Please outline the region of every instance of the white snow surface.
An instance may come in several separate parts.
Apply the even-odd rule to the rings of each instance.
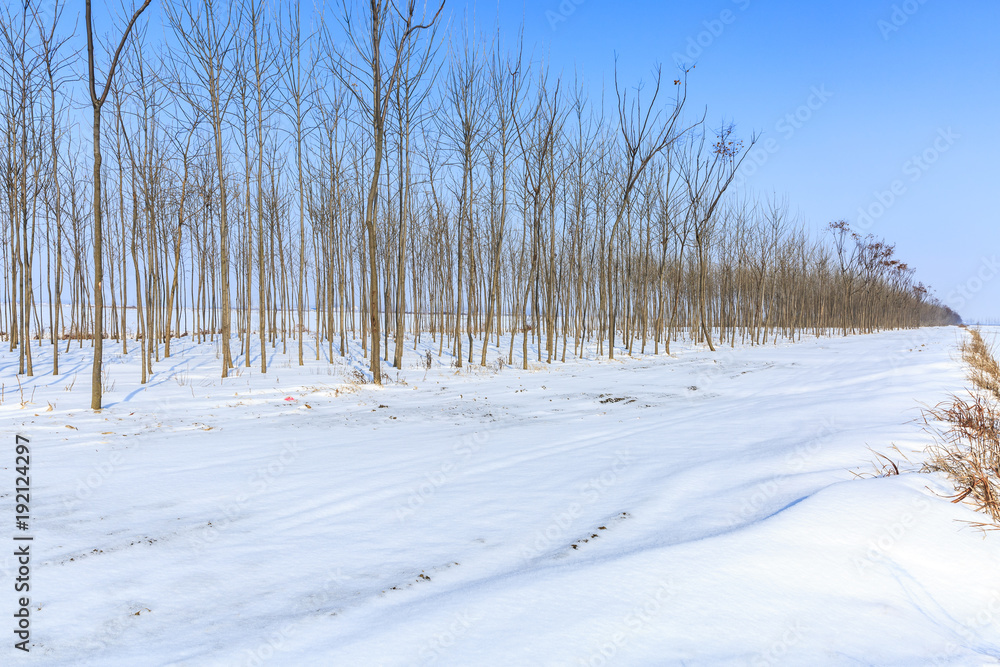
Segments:
[[[710,350],[676,342],[671,354],[595,359],[518,367],[450,367],[448,356],[423,369],[424,350],[438,347],[426,338],[382,389],[348,382],[349,364],[316,361],[312,346],[300,368],[293,349],[274,355],[268,374],[247,368],[222,381],[216,345],[176,341],[145,387],[139,384],[138,354],[109,343],[107,407],[97,415],[88,407],[90,350],[73,343],[53,378],[47,343],[33,349],[37,376],[16,381],[16,353],[0,352],[4,399],[0,413],[8,446],[2,462],[7,546],[13,533],[14,433],[31,438],[32,632],[30,656],[14,649],[9,629],[1,663],[43,665],[966,665],[997,664],[1000,657],[1000,535],[969,526],[984,517],[945,497],[955,492],[943,476],[916,472],[931,437],[919,422],[921,407],[965,390],[954,327]],[[15,604],[13,550],[4,546],[0,566],[5,617]],[[903,475],[873,478],[874,451],[900,461]]]

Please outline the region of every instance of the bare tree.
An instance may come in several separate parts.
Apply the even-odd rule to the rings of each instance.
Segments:
[[[224,9],[218,10],[219,3],[215,0],[206,0],[196,8],[185,2],[165,5],[167,17],[176,35],[184,46],[183,57],[187,59],[187,68],[180,61],[173,78],[188,103],[198,107],[211,126],[214,143],[216,177],[218,181],[219,221],[219,286],[221,294],[221,318],[222,378],[226,378],[233,365],[230,346],[231,322],[228,209],[230,200],[226,176],[225,126],[227,110],[233,91],[231,80],[234,69],[231,62],[233,44],[236,37],[234,7],[228,3],[223,3]],[[195,81],[188,80],[188,73],[194,77]]]
[[[103,231],[101,177],[102,157],[100,144],[101,136],[101,110],[106,100],[117,67],[120,54],[138,18],[153,0],[147,0],[134,12],[110,61],[106,78],[100,95],[98,95],[95,68],[95,48],[92,25],[91,0],[86,0],[86,17],[89,91],[93,112],[93,141],[94,163],[93,171],[94,249],[94,302],[95,310],[93,339],[94,343],[94,353],[92,371],[91,409],[100,410],[102,406],[102,388],[103,330]]]
[[[740,166],[757,139],[754,135],[747,145],[733,138],[734,127],[730,124],[722,127],[719,131],[708,155],[705,154],[707,135],[703,131],[699,139],[691,144],[691,150],[682,172],[689,199],[689,211],[692,221],[698,270],[698,310],[699,328],[711,351],[715,350],[706,310],[706,288],[708,272],[708,247],[714,228],[716,211],[726,191],[735,178]]]
[[[615,237],[631,201],[634,188],[653,159],[665,150],[684,133],[676,130],[687,96],[687,72],[682,80],[673,81],[678,88],[673,108],[665,118],[657,107],[657,102],[662,86],[662,68],[658,67],[655,72],[655,83],[653,93],[648,103],[643,105],[641,97],[642,86],[637,87],[634,98],[629,97],[628,90],[622,91],[619,85],[616,68],[615,85],[618,102],[618,124],[623,143],[622,147],[624,168],[613,224],[607,242],[607,269],[609,358],[614,359],[617,306],[613,282],[615,261]]]
[[[444,7],[444,1],[430,20],[425,23],[415,23],[415,0],[408,0],[404,11],[400,11],[392,0],[370,0],[361,28],[364,34],[358,34],[351,10],[343,0],[343,23],[350,42],[361,63],[355,66],[343,53],[340,59],[341,70],[335,70],[347,89],[351,91],[367,119],[371,133],[374,155],[368,189],[364,222],[367,237],[368,257],[368,319],[371,344],[370,355],[370,370],[375,384],[381,385],[381,367],[376,218],[379,182],[382,164],[388,108],[394,89],[399,82],[408,40],[418,32],[434,25]],[[395,41],[390,47],[389,61],[384,60],[383,45],[387,24],[395,19],[403,22],[403,28],[397,32]]]

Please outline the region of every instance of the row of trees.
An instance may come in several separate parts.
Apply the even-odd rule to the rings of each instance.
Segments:
[[[414,1],[372,0],[356,7],[345,0],[334,18],[304,14],[297,2],[178,0],[161,6],[166,28],[164,44],[153,43],[139,7],[103,58],[93,36],[88,0],[86,53],[57,1],[44,15],[27,2],[8,9],[0,22],[3,48],[0,113],[5,143],[0,210],[5,297],[0,326],[19,358],[19,372],[32,374],[32,346],[48,339],[57,374],[59,343],[94,341],[94,408],[100,408],[102,341],[109,336],[126,352],[131,338],[141,349],[143,383],[179,335],[221,340],[221,375],[257,356],[266,373],[270,349],[297,345],[298,362],[305,363],[305,338],[314,337],[317,356],[345,355],[350,340],[361,340],[374,383],[381,383],[383,362],[400,367],[405,345],[428,335],[461,362],[487,364],[487,351],[508,333],[507,361],[545,360],[564,360],[594,342],[600,354],[668,351],[678,335],[689,335],[709,346],[817,334],[953,323],[958,316],[932,299],[885,242],[853,233],[846,222],[833,223],[820,239],[811,238],[789,217],[787,202],[738,192],[730,187],[755,138],[739,141],[732,126],[713,128],[686,112],[689,71],[667,78],[658,70],[647,87],[615,86],[606,99],[591,100],[584,83],[555,75],[543,64],[469,28],[441,29],[442,6],[419,10]],[[85,98],[94,112],[91,127],[77,113]]]

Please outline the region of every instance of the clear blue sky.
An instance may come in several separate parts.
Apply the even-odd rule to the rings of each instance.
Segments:
[[[818,236],[829,221],[844,219],[896,244],[899,257],[917,268],[917,276],[969,321],[1000,317],[1000,262],[1000,213],[994,197],[1000,183],[1000,139],[995,129],[1000,109],[1000,3],[995,0],[850,0],[810,2],[766,2],[762,0],[646,1],[557,0],[481,2],[447,0],[445,15],[454,26],[468,15],[480,29],[490,32],[498,25],[510,45],[523,22],[527,47],[570,80],[578,71],[589,80],[593,100],[600,99],[602,85],[610,85],[616,54],[623,82],[650,81],[653,64],[663,63],[666,75],[674,75],[677,56],[698,64],[690,79],[690,106],[692,117],[707,107],[710,124],[734,120],[741,135],[761,131],[761,150],[750,161],[745,185],[757,192],[785,195],[808,229]],[[159,33],[160,8],[152,7],[150,37]],[[340,3],[326,2],[326,12],[336,11]]]
[[[740,133],[762,132],[761,142],[773,138],[769,152],[760,153],[745,184],[762,193],[786,194],[808,228],[818,234],[828,221],[844,218],[897,245],[897,255],[917,268],[917,278],[933,286],[938,296],[969,320],[1000,317],[1000,262],[1000,211],[996,199],[1000,184],[998,123],[1000,116],[1000,3],[995,0],[943,1],[841,0],[837,2],[770,2],[746,0],[608,2],[597,0],[549,0],[540,2],[462,3],[448,2],[451,21],[461,21],[467,6],[486,30],[496,22],[511,41],[523,20],[526,42],[568,78],[578,69],[590,79],[595,99],[603,82],[610,82],[616,53],[623,81],[649,80],[652,66],[659,61],[673,75],[675,57],[693,54],[697,67],[690,78],[692,112],[708,107],[709,121],[734,120]],[[860,217],[859,208],[876,215]]]

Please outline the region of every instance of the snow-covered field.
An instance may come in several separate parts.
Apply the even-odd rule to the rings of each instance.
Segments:
[[[4,645],[2,664],[187,665],[308,665],[997,664],[1000,653],[1000,537],[968,527],[981,516],[940,496],[953,492],[943,478],[925,474],[859,479],[851,472],[870,472],[875,450],[900,460],[893,443],[919,467],[919,453],[931,441],[917,422],[920,402],[934,403],[965,386],[953,327],[710,351],[685,343],[664,355],[512,368],[421,368],[423,349],[411,352],[398,380],[380,389],[346,382],[343,366],[276,355],[266,377],[253,369],[221,382],[215,346],[178,343],[144,389],[138,385],[138,359],[108,352],[110,391],[102,414],[89,412],[89,349],[72,348],[57,379],[45,372],[16,386],[16,355],[1,352],[4,525],[0,609],[14,609],[13,505],[15,432],[30,438],[32,495],[31,656]],[[48,346],[35,349],[36,369],[47,368]]]

